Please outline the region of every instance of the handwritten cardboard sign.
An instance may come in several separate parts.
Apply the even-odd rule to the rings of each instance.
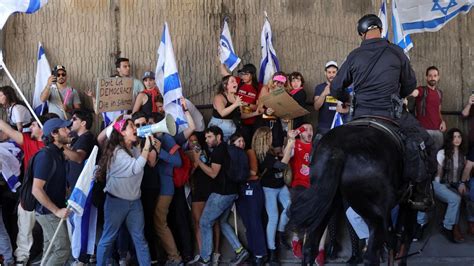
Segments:
[[[96,103],[95,109],[97,113],[112,111],[125,110],[131,110],[133,102],[133,78],[102,78],[97,80]]]
[[[305,115],[310,113],[306,109],[302,107],[282,88],[278,88],[270,92],[270,94],[264,96],[260,99],[266,107],[270,107],[275,111],[274,115],[281,118],[289,120]]]

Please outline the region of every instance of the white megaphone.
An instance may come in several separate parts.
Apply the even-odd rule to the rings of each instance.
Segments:
[[[160,121],[160,122],[150,125],[143,126],[137,129],[137,136],[144,138],[145,137],[152,134],[161,132],[162,133],[166,133],[172,136],[176,135],[176,124],[174,119],[172,115],[168,114],[166,114],[165,118]]]

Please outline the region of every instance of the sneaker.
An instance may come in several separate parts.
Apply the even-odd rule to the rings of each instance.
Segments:
[[[325,261],[325,251],[326,250],[322,249],[320,250],[319,250],[318,254],[315,260],[315,264],[319,266],[320,266],[324,265]]]
[[[193,259],[187,262],[188,265],[191,265],[199,261],[200,257],[200,256],[198,253]]]
[[[248,258],[249,254],[247,250],[246,249],[242,249],[239,253],[236,254],[235,258],[231,260],[230,264],[233,265],[237,265],[239,264]]]
[[[212,256],[212,265],[214,266],[218,266],[219,264],[219,259],[221,255],[220,253],[213,253]]]
[[[127,262],[125,258],[123,258],[119,260],[119,266],[127,266]]]
[[[96,264],[97,262],[96,255],[94,254],[92,255],[91,255],[89,260],[89,264]]]
[[[426,225],[423,225],[417,224],[415,229],[414,236],[412,241],[415,242],[420,241],[423,237],[424,230],[426,227]]]
[[[196,262],[186,264],[188,265],[203,266],[209,266],[211,265],[211,261],[206,261],[203,259],[198,255],[199,257]]]
[[[170,259],[166,261],[165,266],[180,266],[185,264],[180,260]]]
[[[291,245],[292,243],[292,248],[293,254],[295,258],[302,259],[302,241],[300,240],[292,240]]]
[[[27,265],[26,262],[22,261],[16,261],[15,264],[15,266],[26,266]]]

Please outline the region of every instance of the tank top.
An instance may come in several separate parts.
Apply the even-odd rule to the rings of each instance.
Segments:
[[[221,116],[218,111],[214,108],[213,109],[212,116],[219,119],[233,119],[239,117],[240,117],[240,108],[235,108],[231,113],[224,117]],[[226,101],[225,109],[226,108],[232,105],[232,104],[227,98],[225,94],[222,94]]]

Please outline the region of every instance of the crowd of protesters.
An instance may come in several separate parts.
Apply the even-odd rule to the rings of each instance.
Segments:
[[[141,80],[134,79],[134,106],[127,114],[113,113],[113,120],[104,121],[103,129],[97,137],[90,131],[95,115],[83,107],[78,92],[67,83],[67,72],[64,66],[56,65],[41,96],[42,101],[48,102],[49,113],[39,117],[41,127],[10,86],[0,87],[0,104],[6,111],[6,121],[0,121],[0,145],[9,144],[21,151],[14,155],[21,164],[22,177],[30,170],[33,178],[31,193],[37,201],[33,211],[26,210],[4,176],[1,183],[0,222],[0,253],[5,264],[27,265],[45,253],[51,243],[52,250],[44,260],[45,265],[83,264],[156,265],[216,265],[220,262],[221,232],[235,253],[229,264],[236,265],[247,262],[253,265],[280,265],[279,249],[292,250],[295,257],[301,258],[304,232],[289,232],[286,228],[292,196],[311,186],[310,167],[313,144],[333,128],[335,114],[340,113],[345,121],[350,120],[350,104],[340,102],[330,95],[330,86],[339,69],[335,60],[322,65],[326,80],[315,87],[312,104],[318,115],[318,123],[310,123],[309,116],[286,120],[277,116],[272,108],[264,105],[259,99],[282,87],[304,109],[309,98],[306,94],[304,76],[300,73],[276,72],[267,84],[258,83],[255,65],[245,64],[235,77],[221,64],[222,77],[213,100],[212,116],[206,128],[202,114],[189,100],[182,98],[181,103],[188,126],[173,137],[166,130],[141,138],[136,129],[165,120],[162,95],[156,85],[154,72],[146,71]],[[448,204],[442,228],[453,243],[465,240],[459,226],[461,199],[466,201],[469,234],[474,235],[474,190],[470,172],[474,165],[474,149],[468,149],[474,141],[474,129],[466,138],[461,130],[454,128],[447,131],[441,112],[442,94],[438,87],[439,69],[430,66],[426,72],[426,86],[420,86],[412,95],[416,102],[415,115],[438,144],[438,173],[433,182],[436,199]],[[71,248],[71,233],[74,222],[62,224],[54,241],[53,236],[61,220],[72,215],[65,203],[95,145],[101,147],[92,195],[92,203],[97,210],[97,235],[94,252],[81,249],[75,252]],[[315,261],[320,265],[324,264],[326,255],[331,259],[336,258],[341,245],[336,236],[341,223],[336,215],[329,221],[327,246],[323,237]],[[236,181],[229,171],[237,153],[229,152],[236,148],[242,150],[248,164],[244,181]],[[362,263],[360,241],[348,222],[353,254],[347,263]],[[117,77],[130,77],[130,61],[124,57],[116,61]],[[246,241],[240,239],[234,224],[229,219],[231,212],[239,216],[245,228]],[[419,212],[416,239],[420,239],[428,221],[428,214]],[[473,94],[462,113],[474,126]],[[9,154],[1,154],[3,161]]]

